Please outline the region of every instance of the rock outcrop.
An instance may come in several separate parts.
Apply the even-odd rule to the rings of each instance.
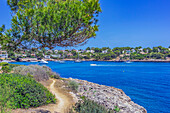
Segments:
[[[137,104],[132,101],[131,101],[130,97],[125,94],[121,89],[119,89],[112,87],[97,84],[82,80],[74,79],[69,78],[71,79],[69,80],[73,80],[79,83],[80,84],[78,90],[76,94],[79,99],[82,96],[84,96],[91,100],[92,100],[104,106],[109,109],[115,109],[115,105],[116,106],[121,109],[119,113],[147,113],[146,109],[143,107]]]

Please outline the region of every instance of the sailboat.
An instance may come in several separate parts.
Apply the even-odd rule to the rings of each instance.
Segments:
[[[80,63],[81,61],[79,58],[79,51],[78,54],[78,59],[74,61],[76,62],[74,63]]]
[[[63,60],[59,60],[59,63],[63,64],[64,62],[65,64],[64,57],[64,52],[63,55]]]

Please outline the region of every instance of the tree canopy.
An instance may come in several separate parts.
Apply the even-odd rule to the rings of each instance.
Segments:
[[[10,6],[12,14],[11,27],[12,28],[4,30],[4,26],[0,29],[0,33],[3,32],[3,34],[0,38],[1,38],[1,45],[6,48],[11,48],[15,49],[18,48],[22,48],[22,49],[35,47],[38,48],[43,48],[48,47],[46,48],[52,49],[57,46],[65,47],[70,46],[76,46],[84,44],[91,38],[96,36],[96,31],[98,31],[98,17],[101,10],[99,0],[8,0],[8,5]]]

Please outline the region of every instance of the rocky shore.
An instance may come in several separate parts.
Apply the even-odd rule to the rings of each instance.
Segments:
[[[75,94],[79,100],[80,98],[80,97],[84,96],[91,100],[92,100],[104,106],[109,109],[112,109],[112,111],[115,107],[116,106],[121,109],[119,113],[147,113],[146,109],[143,107],[137,104],[132,101],[131,101],[130,97],[125,94],[121,89],[118,89],[116,88],[103,85],[101,85],[90,82],[83,80],[81,80],[69,78],[69,80],[72,80],[80,84],[77,93]]]

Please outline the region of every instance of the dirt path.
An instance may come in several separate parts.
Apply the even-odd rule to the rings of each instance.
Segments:
[[[61,80],[51,79],[50,80],[43,83],[42,84],[49,89],[50,92],[54,94],[57,100],[56,104],[50,104],[43,106],[35,108],[24,109],[20,109],[12,110],[12,113],[49,113],[46,111],[50,111],[52,113],[68,113],[69,108],[70,109],[74,102],[72,95],[71,95],[62,88],[63,84],[62,84]]]
[[[69,106],[70,108],[70,103],[67,97],[65,96],[67,95],[64,95],[60,92],[56,90],[54,85],[56,82],[56,80],[52,79],[53,81],[51,85],[50,86],[50,90],[55,96],[57,100],[57,103],[55,109],[53,109],[54,111],[62,113],[65,113],[68,108]]]

